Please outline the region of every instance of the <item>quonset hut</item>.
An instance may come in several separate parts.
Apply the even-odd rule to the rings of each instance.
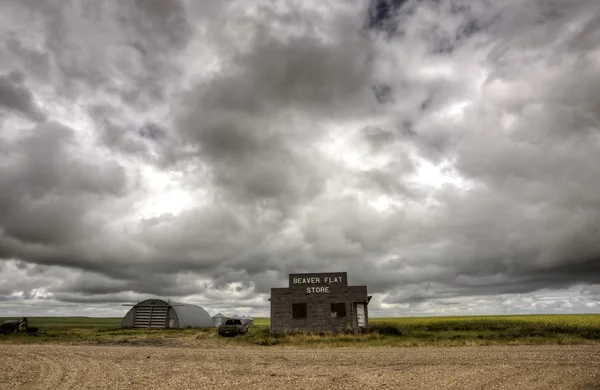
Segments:
[[[156,299],[149,299],[135,304],[128,312],[123,319],[121,325],[122,328],[172,328],[177,329],[192,328],[213,327],[213,321],[207,311],[200,306]]]

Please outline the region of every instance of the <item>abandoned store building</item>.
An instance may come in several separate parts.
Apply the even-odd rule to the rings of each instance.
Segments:
[[[348,286],[347,272],[331,273],[289,274],[289,288],[272,288],[270,300],[271,304],[270,321],[270,327],[271,333],[283,333],[287,331],[301,330],[325,332],[336,331],[347,329],[355,330],[366,327],[368,323],[368,313],[367,306],[371,298],[367,293],[367,286]]]

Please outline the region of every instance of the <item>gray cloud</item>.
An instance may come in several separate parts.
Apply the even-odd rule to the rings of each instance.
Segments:
[[[8,110],[15,111],[34,121],[38,122],[44,119],[44,115],[40,111],[36,105],[31,91],[23,85],[23,74],[17,71],[13,71],[6,75],[0,75],[0,106]]]
[[[93,204],[99,204],[102,196],[122,196],[126,190],[126,174],[118,164],[109,162],[103,166],[94,161],[86,161],[68,154],[69,143],[74,142],[74,131],[58,123],[50,122],[33,128],[31,135],[12,145],[13,150],[3,157],[4,163],[0,169],[0,185],[3,189],[0,198],[2,205],[0,215],[4,235],[22,241],[42,244],[53,243],[65,243],[82,238],[82,235],[89,234],[95,229],[93,221]],[[87,221],[86,214],[92,219]]]
[[[600,11],[594,1],[538,2],[435,1],[299,2],[276,6],[269,1],[204,3],[184,1],[133,1],[86,4],[6,0],[0,8],[0,119],[0,308],[5,314],[24,304],[36,313],[81,313],[87,305],[100,314],[123,314],[121,304],[153,295],[199,303],[216,311],[267,314],[269,288],[284,286],[289,272],[348,271],[352,284],[366,284],[374,295],[372,312],[401,314],[592,311],[597,307],[598,265],[599,142],[598,23]]]

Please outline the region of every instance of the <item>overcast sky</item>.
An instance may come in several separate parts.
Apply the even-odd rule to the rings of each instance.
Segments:
[[[350,284],[369,286],[371,315],[397,315],[598,312],[600,294],[600,3],[596,0],[379,0],[199,1],[187,0],[1,0],[0,5],[0,315],[122,315],[128,308],[121,306],[150,296],[199,304],[212,313],[268,315],[270,287],[286,287],[288,273],[347,271]]]

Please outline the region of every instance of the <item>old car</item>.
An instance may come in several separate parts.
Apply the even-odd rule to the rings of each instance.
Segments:
[[[37,327],[33,328],[28,326],[28,321],[26,317],[25,318],[14,320],[7,320],[0,324],[0,335],[13,334],[18,334],[22,333],[33,334],[37,333],[38,329]]]

